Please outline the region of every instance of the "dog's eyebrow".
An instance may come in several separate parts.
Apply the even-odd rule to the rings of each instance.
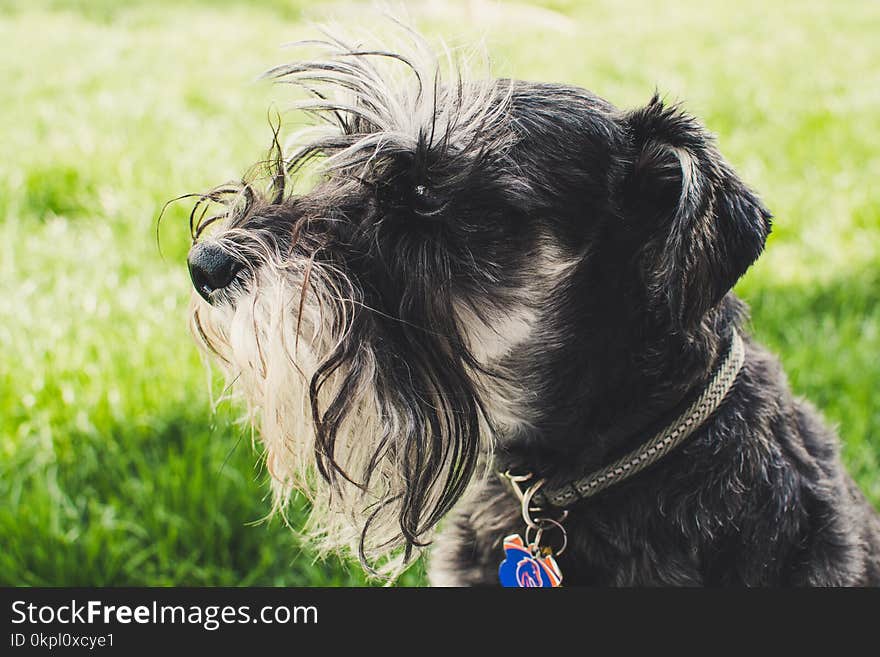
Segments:
[[[513,86],[512,79],[505,84],[490,76],[470,81],[463,68],[454,64],[451,52],[446,48],[446,63],[452,82],[447,85],[441,62],[423,39],[408,31],[409,39],[399,50],[368,48],[347,44],[343,39],[330,35],[324,40],[304,40],[290,45],[318,47],[324,50],[324,58],[309,59],[272,67],[262,77],[299,86],[314,98],[295,101],[293,108],[313,115],[329,124],[324,132],[315,134],[313,127],[293,136],[290,141],[297,145],[287,160],[288,171],[295,171],[316,152],[328,155],[321,166],[326,170],[351,170],[368,169],[377,158],[405,152],[414,153],[421,161],[427,152],[437,149],[443,152],[444,168],[447,172],[466,170],[466,166],[454,166],[451,158],[474,161],[504,153],[516,137],[507,122]],[[402,63],[412,75],[403,78],[383,61]],[[424,84],[427,79],[433,80],[430,88]]]

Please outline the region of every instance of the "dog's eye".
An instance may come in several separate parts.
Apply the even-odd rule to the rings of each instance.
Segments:
[[[421,216],[430,217],[440,214],[445,206],[445,202],[427,186],[419,184],[415,186],[412,191],[412,206],[415,213]]]

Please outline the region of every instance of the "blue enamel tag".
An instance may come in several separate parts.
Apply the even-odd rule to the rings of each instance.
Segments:
[[[560,587],[562,580],[562,574],[552,555],[536,556],[529,547],[525,545],[521,536],[516,533],[505,538],[503,542],[505,558],[499,567],[499,577],[502,587]]]

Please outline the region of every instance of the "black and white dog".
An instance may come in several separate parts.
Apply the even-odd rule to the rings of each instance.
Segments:
[[[807,402],[793,397],[776,359],[749,339],[742,327],[746,308],[729,290],[761,252],[770,229],[770,213],[719,154],[711,137],[695,118],[654,98],[642,109],[623,111],[579,87],[470,77],[411,34],[407,46],[391,50],[326,38],[318,58],[273,69],[268,75],[312,94],[297,106],[321,120],[282,149],[276,130],[265,176],[204,193],[191,216],[194,244],[187,259],[196,291],[191,318],[195,336],[223,365],[247,403],[265,450],[278,510],[298,488],[312,499],[309,533],[321,549],[352,548],[367,568],[396,572],[437,536],[431,556],[431,580],[438,585],[495,585],[508,547],[507,584],[548,584],[591,585],[880,585],[880,519],[840,465],[836,438]]]

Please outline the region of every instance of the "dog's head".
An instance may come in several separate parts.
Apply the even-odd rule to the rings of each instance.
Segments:
[[[688,336],[760,253],[769,228],[768,214],[720,157],[707,134],[692,118],[655,100],[639,111],[624,113],[584,90],[563,86],[450,76],[418,38],[403,54],[328,40],[323,57],[274,69],[269,75],[313,93],[299,108],[318,117],[324,126],[294,136],[292,148],[282,149],[275,133],[265,184],[244,181],[207,192],[193,212],[189,265],[195,288],[191,325],[198,339],[224,366],[251,407],[280,507],[296,487],[312,494],[312,526],[327,546],[354,545],[365,562],[426,544],[431,530],[463,493],[498,433],[514,432],[539,421],[535,402],[542,382],[531,366],[574,337],[572,333],[605,323],[604,335],[629,334],[631,322],[649,324],[671,335]],[[208,217],[207,208],[217,202],[221,212]]]

